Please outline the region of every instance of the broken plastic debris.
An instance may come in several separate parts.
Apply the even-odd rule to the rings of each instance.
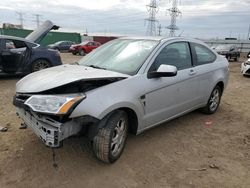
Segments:
[[[204,171],[208,169],[206,168],[201,168],[197,169],[193,168],[189,168],[186,170],[191,171]]]
[[[219,169],[219,167],[215,164],[210,164],[209,167],[213,169]]]
[[[9,128],[0,126],[0,132],[6,132],[8,129]]]
[[[205,125],[206,127],[210,127],[211,126],[213,122],[208,120],[209,121],[205,121]]]
[[[21,123],[20,127],[18,128],[21,129],[26,129],[27,127],[28,126],[24,123]]]

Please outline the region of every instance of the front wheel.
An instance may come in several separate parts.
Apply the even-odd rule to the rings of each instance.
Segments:
[[[34,72],[42,70],[50,67],[50,63],[46,60],[44,59],[39,59],[35,61],[32,65],[32,72]]]
[[[239,56],[237,56],[233,59],[237,62],[239,61]]]
[[[79,55],[83,56],[86,55],[85,51],[82,49],[79,50]]]
[[[115,112],[107,119],[103,119],[100,123],[105,123],[104,128],[103,126],[100,130],[99,128],[98,134],[94,137],[93,142],[93,149],[95,154],[98,159],[106,163],[112,163],[116,161],[121,155],[123,151],[125,144],[127,136],[128,128],[128,119],[127,114],[123,111],[120,110]]]
[[[203,108],[202,109],[203,112],[207,114],[212,114],[216,112],[219,106],[221,98],[222,92],[221,88],[218,86],[216,86],[213,90],[210,96],[206,106]]]

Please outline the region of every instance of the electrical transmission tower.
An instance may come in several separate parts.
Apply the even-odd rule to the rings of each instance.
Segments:
[[[23,30],[23,20],[24,22],[23,13],[21,12],[16,12],[19,16],[20,25]]]
[[[34,14],[34,15],[36,18],[36,20],[34,20],[37,24],[37,29],[40,25],[40,17],[43,15],[38,14]]]
[[[168,9],[167,8],[167,13],[168,11],[171,17],[171,24],[166,28],[170,30],[169,36],[171,37],[175,36],[175,31],[179,29],[176,24],[176,20],[179,15],[181,15],[181,11],[179,10],[177,6],[179,1],[180,0],[170,0],[170,4],[172,1],[172,8]]]
[[[151,0],[150,4],[148,5],[147,6],[147,10],[149,14],[149,17],[145,20],[148,22],[146,35],[151,36],[155,36],[156,34],[156,22],[159,22],[156,19],[156,15],[159,9],[157,5],[157,4],[156,0]]]
[[[162,29],[162,25],[160,23],[157,28],[158,28],[158,36],[161,36]]]

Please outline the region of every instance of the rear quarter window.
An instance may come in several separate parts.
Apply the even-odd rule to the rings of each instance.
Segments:
[[[204,46],[199,44],[194,44],[193,42],[192,46],[193,48],[193,52],[195,56],[195,60],[197,60],[193,63],[197,66],[197,65],[201,65],[211,63],[215,61],[216,59],[216,55],[208,48]]]

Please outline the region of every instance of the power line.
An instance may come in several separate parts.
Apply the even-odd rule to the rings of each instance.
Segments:
[[[157,4],[156,1],[157,0],[151,0],[150,4],[148,5],[147,6],[147,10],[149,14],[149,16],[146,20],[148,23],[146,35],[153,36],[157,35],[156,34],[156,22],[159,22],[156,19],[156,15],[159,9]]]
[[[179,29],[176,24],[176,20],[177,18],[181,13],[181,12],[178,8],[177,6],[179,1],[180,0],[170,0],[170,4],[172,1],[172,8],[166,10],[169,12],[169,13],[171,17],[171,22],[169,26],[166,28],[170,30],[169,36],[171,37],[175,36],[175,31]]]
[[[250,38],[250,24],[249,27],[247,36],[247,40],[250,40],[249,36]]]

